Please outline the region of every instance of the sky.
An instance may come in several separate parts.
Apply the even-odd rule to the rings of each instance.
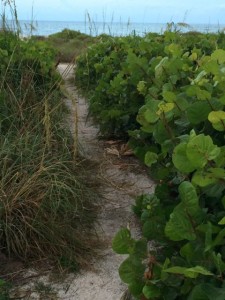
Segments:
[[[150,23],[185,22],[189,24],[203,23],[208,24],[225,24],[225,0],[216,0],[212,1],[204,0],[16,0],[19,19],[24,20],[29,20],[68,21],[85,21],[85,15],[89,14],[92,20],[102,22],[113,20],[115,22],[119,21],[126,22],[129,20],[133,22]],[[33,18],[32,15],[32,7],[33,9]]]

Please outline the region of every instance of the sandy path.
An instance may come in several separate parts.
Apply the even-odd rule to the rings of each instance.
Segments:
[[[153,184],[147,175],[144,171],[138,172],[140,168],[135,160],[128,160],[119,158],[114,155],[107,154],[107,149],[103,142],[99,141],[97,136],[98,132],[98,128],[91,123],[87,118],[88,110],[86,100],[79,96],[73,83],[73,67],[66,64],[60,64],[58,68],[65,81],[65,87],[71,98],[65,100],[71,112],[69,122],[72,133],[78,131],[78,138],[83,155],[89,159],[100,162],[99,167],[96,168],[96,175],[102,179],[101,194],[103,198],[103,205],[98,219],[101,230],[99,231],[107,247],[102,251],[101,258],[92,261],[93,271],[84,271],[77,275],[71,275],[70,284],[67,289],[66,293],[62,290],[58,291],[58,296],[62,299],[91,300],[119,300],[126,288],[121,282],[118,273],[118,268],[120,264],[125,258],[120,255],[116,255],[111,249],[111,243],[112,239],[118,230],[123,226],[130,226],[134,235],[138,235],[139,227],[131,210],[131,206],[134,201],[134,197],[139,194],[152,191]],[[74,120],[77,112],[78,118],[78,128],[76,128]]]

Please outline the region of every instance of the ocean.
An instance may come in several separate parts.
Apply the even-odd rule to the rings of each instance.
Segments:
[[[125,23],[121,22],[88,22],[54,21],[36,21],[32,23],[31,22],[22,20],[20,22],[23,36],[28,36],[32,34],[37,35],[47,36],[61,31],[66,28],[78,31],[95,36],[105,33],[114,36],[122,36],[132,34],[140,35],[142,36],[148,32],[152,32],[161,33],[165,31],[167,27],[167,24],[159,23],[135,23],[129,22]],[[183,32],[192,31],[197,31],[205,33],[214,33],[225,30],[225,25],[219,24],[191,24],[187,27],[174,24],[172,28],[177,28]]]

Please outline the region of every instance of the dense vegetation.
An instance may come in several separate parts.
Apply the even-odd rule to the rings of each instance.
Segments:
[[[95,37],[87,34],[82,33],[79,31],[67,29],[65,28],[60,32],[52,34],[46,37],[44,36],[38,36],[34,35],[30,37],[34,41],[45,41],[48,46],[55,49],[57,56],[56,54],[55,60],[56,64],[60,62],[67,63],[71,63],[75,62],[77,57],[81,54],[84,54],[89,46],[90,46],[108,38],[108,36],[104,34]]]
[[[86,48],[90,45],[94,43],[96,39],[93,37],[89,35],[81,33],[78,31],[71,30],[67,29],[64,29],[64,30],[58,33],[50,35],[46,38],[45,39],[48,44],[54,48],[58,53],[57,58],[62,62],[69,62],[69,63],[73,62],[78,55],[85,51]]]
[[[87,53],[77,60],[76,78],[81,88],[89,92],[90,106],[90,113],[100,125],[101,132],[106,136],[129,138],[135,153],[149,168],[149,172],[156,183],[155,193],[151,195],[141,195],[137,200],[133,210],[141,219],[143,226],[143,239],[134,241],[128,229],[122,229],[116,236],[113,242],[113,248],[117,253],[129,255],[119,268],[120,278],[127,284],[132,294],[138,299],[225,300],[225,166],[225,145],[224,141],[225,121],[225,72],[225,37],[224,33],[212,34],[189,33],[185,34],[175,31],[168,30],[163,35],[149,34],[142,38],[138,37],[111,38],[89,48]]]
[[[83,169],[82,159],[74,156],[73,140],[65,121],[67,113],[60,90],[61,78],[55,68],[55,62],[56,52],[43,41],[36,41],[32,39],[23,41],[14,33],[5,28],[0,33],[0,55],[1,59],[0,78],[0,198],[0,251],[9,257],[18,258],[25,262],[38,259],[46,259],[50,262],[66,267],[70,267],[74,270],[87,263],[87,255],[93,255],[92,244],[95,239],[93,231],[93,222],[96,212],[96,198],[92,188],[87,168]],[[0,296],[3,297],[5,282],[0,279]]]

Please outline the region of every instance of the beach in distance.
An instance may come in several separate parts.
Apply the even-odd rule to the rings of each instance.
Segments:
[[[123,36],[136,33],[135,34],[143,36],[148,32],[152,32],[161,33],[165,31],[167,27],[167,23],[133,23],[129,21],[127,22],[99,22],[89,21],[85,22],[57,21],[32,21],[21,20],[20,22],[22,31],[22,35],[27,36],[31,34],[38,35],[47,36],[61,31],[65,28],[78,31],[95,36],[105,33],[114,36]],[[216,33],[219,31],[224,31],[225,24],[212,24],[186,24],[189,26],[184,26],[174,25],[180,30],[184,32],[191,31],[197,31],[205,33]]]

